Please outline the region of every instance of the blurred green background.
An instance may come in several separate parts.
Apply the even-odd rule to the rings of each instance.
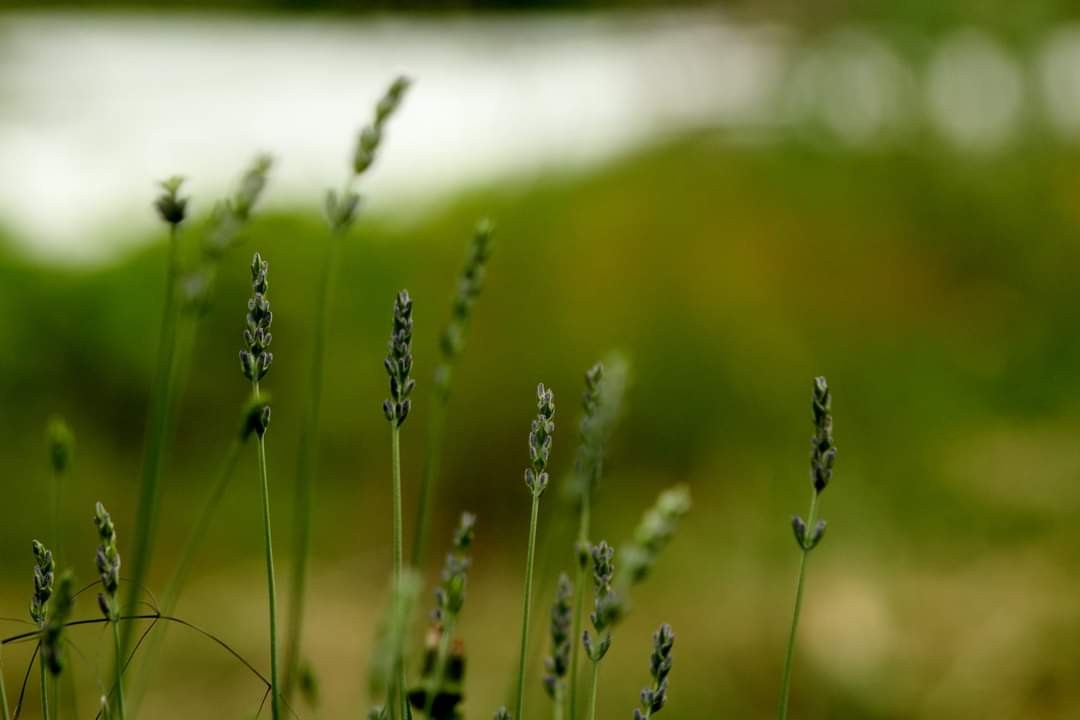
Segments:
[[[462,509],[479,514],[475,560],[461,629],[468,653],[467,717],[483,719],[510,696],[530,499],[521,479],[538,380],[556,392],[555,481],[572,465],[583,370],[614,348],[631,357],[634,373],[626,414],[612,442],[595,512],[595,537],[622,543],[660,490],[679,481],[691,485],[695,506],[616,634],[601,677],[600,717],[629,717],[648,678],[649,633],[669,621],[678,635],[667,716],[673,718],[761,718],[774,714],[799,556],[787,522],[808,504],[807,455],[811,377],[824,373],[833,387],[838,467],[822,504],[830,535],[812,559],[792,689],[793,718],[1074,718],[1080,715],[1080,444],[1080,284],[1080,154],[1071,138],[1031,120],[992,148],[965,149],[922,122],[887,140],[851,145],[831,132],[827,117],[792,124],[758,142],[728,128],[705,126],[650,140],[602,161],[469,184],[416,213],[400,203],[363,216],[345,246],[329,345],[306,652],[321,683],[322,702],[303,717],[356,717],[366,705],[366,666],[390,571],[389,438],[379,405],[386,391],[382,364],[394,292],[406,286],[415,298],[417,395],[403,438],[406,509],[415,503],[436,347],[471,227],[483,215],[497,222],[497,248],[455,379],[434,538],[442,545]],[[49,534],[51,488],[43,435],[50,414],[63,414],[77,435],[74,471],[65,496],[66,540],[79,578],[93,578],[92,501],[104,500],[118,523],[122,553],[131,537],[146,410],[153,374],[165,257],[162,231],[92,264],[61,264],[34,255],[34,239],[9,230],[0,247],[0,474],[5,484],[0,587],[3,615],[22,616],[31,586],[29,540]],[[310,346],[317,272],[327,241],[314,186],[310,197],[288,197],[258,215],[241,248],[225,259],[217,301],[200,334],[163,482],[163,510],[152,587],[163,588],[234,429],[247,388],[237,366],[250,251],[257,248],[270,260],[276,363],[265,383],[274,398],[274,426],[268,437],[281,584],[288,578],[292,485]],[[254,450],[248,447],[177,614],[222,636],[261,668],[266,665],[262,551]],[[157,718],[250,716],[261,689],[238,663],[202,639],[173,629],[142,715]],[[566,508],[553,491],[544,497],[530,688],[531,717],[549,712],[539,684],[554,577],[573,560]],[[951,23],[986,21],[1003,42],[1053,31],[1066,13],[1055,3],[1031,3],[1015,18],[960,4]],[[884,6],[868,25],[922,63],[941,14],[930,9],[899,21]],[[76,632],[82,716],[88,717],[109,657],[107,637],[95,629]],[[9,697],[33,648],[22,645],[3,652]],[[774,22],[805,28],[806,13],[778,4],[753,9]],[[830,8],[804,41],[851,18]],[[206,223],[194,219],[183,237],[193,249]],[[1023,91],[1022,107],[1038,117],[1033,91]],[[150,215],[151,176],[139,212]]]

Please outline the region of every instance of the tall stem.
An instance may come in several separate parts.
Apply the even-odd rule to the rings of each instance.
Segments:
[[[123,657],[121,649],[120,633],[117,621],[111,622],[113,631],[114,645],[116,656],[114,660],[114,664],[116,673],[116,688],[118,711],[117,717],[122,720],[126,717],[126,713],[122,674],[123,670]]]
[[[2,720],[10,720],[10,715],[7,698],[6,689],[6,684],[4,680],[2,657],[2,648],[0,648],[0,712],[2,712]]]
[[[401,465],[400,467],[400,429],[395,422],[392,433],[393,525],[393,581],[395,597],[400,600],[402,591],[403,541]],[[399,696],[400,717],[404,720],[409,716],[402,647],[398,647],[396,653],[398,666],[397,671],[397,692]]]
[[[572,646],[571,651],[569,713],[570,720],[576,720],[578,704],[580,640],[584,612],[585,594],[585,586],[587,578],[586,565],[582,563],[575,557],[577,564],[575,583],[574,613],[571,631]],[[583,543],[587,544],[590,532],[591,514],[591,488],[585,488],[582,497],[582,503],[577,541],[579,545]]]
[[[596,720],[596,714],[598,690],[598,683],[600,662],[594,660],[593,664],[592,685],[590,705],[589,720]]]
[[[782,720],[786,720],[788,709],[790,682],[797,628],[800,616],[804,592],[806,570],[809,552],[804,543],[801,550],[800,568],[797,581],[795,603],[785,658],[778,718]],[[808,517],[807,526],[811,533],[816,519],[817,499],[818,492],[813,491]]]
[[[272,716],[274,720],[280,720],[281,715],[278,679],[277,646],[277,610],[276,587],[273,554],[268,472],[264,436],[257,434],[258,462],[261,484],[268,595],[269,609],[270,658],[271,671],[270,675]],[[260,395],[258,380],[253,385],[254,397],[258,400]]]
[[[428,425],[424,466],[418,503],[416,524],[412,554],[412,566],[418,569],[423,568],[430,529],[432,502],[441,459],[443,435],[449,394],[447,388],[437,385]],[[450,367],[444,366],[448,374]]]
[[[43,656],[39,650],[38,656],[39,660],[41,703],[42,714],[43,720],[49,720],[49,707],[47,685],[47,672]]]
[[[290,586],[289,613],[284,674],[283,694],[288,698],[295,687],[299,674],[308,564],[310,552],[313,487],[317,466],[318,437],[321,413],[326,345],[329,332],[329,317],[337,271],[340,244],[343,230],[335,230],[331,234],[321,273],[320,286],[314,321],[315,332],[307,395],[307,405],[300,439],[294,505],[293,569]]]
[[[151,559],[157,509],[162,461],[165,454],[169,427],[174,357],[176,344],[176,280],[179,269],[178,225],[170,225],[169,256],[165,285],[165,295],[159,342],[156,375],[156,391],[150,409],[149,434],[142,470],[140,492],[137,510],[131,578],[129,585],[127,607],[134,607],[145,581],[146,572]],[[128,623],[123,630],[121,649],[126,650],[130,644],[134,625]]]
[[[529,537],[526,562],[525,582],[523,604],[523,613],[518,674],[517,698],[513,717],[517,720],[523,720],[523,712],[525,685],[526,660],[530,617],[534,559],[540,497],[537,493],[533,492],[530,521]]]

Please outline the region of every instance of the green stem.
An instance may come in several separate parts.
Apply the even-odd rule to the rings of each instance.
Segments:
[[[596,720],[596,715],[598,688],[599,668],[601,664],[597,661],[593,661],[592,685],[590,707],[589,720]]]
[[[174,357],[176,342],[176,280],[179,269],[179,246],[177,225],[170,225],[169,256],[165,286],[165,296],[159,342],[156,375],[156,391],[150,409],[149,435],[142,469],[141,486],[137,510],[127,607],[135,606],[144,583],[151,556],[157,509],[162,461],[165,454],[169,425]],[[130,624],[124,627],[121,649],[126,650],[130,645],[134,625]]]
[[[113,632],[114,644],[116,655],[114,659],[114,665],[116,672],[116,688],[118,711],[117,717],[121,720],[124,720],[126,714],[122,675],[123,669],[120,634],[118,623],[114,621],[111,623]]]
[[[564,720],[565,714],[565,701],[566,703],[565,690],[561,684],[557,684],[555,688],[555,693],[553,705],[553,720]]]
[[[534,559],[540,497],[535,491],[532,499],[526,567],[520,652],[519,657],[517,697],[513,717],[517,720],[523,720],[523,712],[525,685],[526,660],[530,617]]]
[[[0,709],[2,709],[2,720],[10,720],[10,715],[7,698],[6,689],[6,684],[4,680],[2,657],[2,649],[0,649]]]
[[[290,599],[283,686],[283,694],[289,699],[298,681],[308,566],[310,552],[313,487],[317,466],[318,438],[323,390],[326,345],[329,332],[329,319],[331,300],[333,296],[343,230],[335,230],[331,235],[327,252],[321,272],[320,289],[315,309],[314,327],[315,331],[311,366],[308,381],[307,403],[301,435],[298,459],[294,506],[293,569],[290,586]]]
[[[585,595],[585,586],[587,579],[586,563],[581,563],[577,557],[578,550],[575,546],[575,562],[577,566],[575,581],[575,589],[574,612],[571,630],[572,645],[571,649],[569,715],[571,720],[576,720],[578,704],[580,638],[584,613]],[[585,488],[583,493],[577,544],[588,543],[591,519],[591,488]]]
[[[277,610],[276,587],[273,554],[268,472],[264,436],[257,435],[258,462],[261,484],[266,564],[269,610],[270,660],[271,669],[270,676],[271,707],[273,720],[280,720],[281,715],[278,679],[277,646]],[[254,381],[253,386],[254,397],[258,400],[260,395],[258,381]]]
[[[43,720],[49,720],[49,707],[47,685],[47,672],[43,656],[40,651],[40,644],[38,656],[39,658],[40,683],[41,701],[42,716]]]
[[[400,429],[395,420],[392,432],[393,520],[393,581],[395,597],[401,599],[402,590],[403,542],[401,463],[400,465]],[[402,719],[408,718],[409,714],[403,657],[403,647],[396,648],[397,664],[399,705]]]
[[[419,494],[412,560],[413,568],[423,568],[430,529],[432,502],[441,459],[443,438],[449,393],[446,385],[436,384],[434,401],[429,418],[423,475]],[[444,365],[447,383],[450,370],[449,366]]]
[[[779,709],[779,720],[786,720],[788,709],[790,683],[797,629],[800,616],[804,592],[806,571],[809,551],[804,543],[802,547],[799,573],[797,581],[795,603],[785,658]],[[816,518],[817,500],[816,490],[812,495],[807,524],[807,533],[812,533]]]

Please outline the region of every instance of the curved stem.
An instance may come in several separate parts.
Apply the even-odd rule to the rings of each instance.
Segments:
[[[596,720],[596,715],[598,688],[599,668],[601,664],[597,661],[593,661],[592,685],[590,707],[589,720]]]
[[[540,496],[534,492],[532,500],[528,547],[527,551],[521,638],[519,658],[517,697],[514,716],[517,720],[523,720],[523,713],[528,635],[530,617],[534,558]]]
[[[788,708],[790,682],[797,628],[800,617],[805,585],[805,578],[809,551],[804,543],[801,552],[800,567],[796,587],[796,597],[784,664],[781,694],[779,708],[779,720],[786,720]],[[812,532],[816,518],[817,493],[815,490],[812,495],[807,524],[808,532]]]
[[[280,720],[281,715],[278,682],[277,649],[277,612],[276,585],[273,554],[268,472],[264,436],[257,434],[258,462],[261,485],[266,563],[269,609],[270,659],[271,672],[270,677],[271,706],[273,720]],[[258,382],[254,381],[253,386],[254,395],[257,401],[260,395]]]
[[[403,549],[402,493],[400,451],[400,429],[395,421],[391,435],[392,439],[393,523],[393,581],[395,597],[401,599],[402,587]],[[397,680],[400,712],[403,720],[407,719],[409,715],[403,656],[403,648],[399,646],[396,650],[397,664]]]
[[[298,679],[306,590],[306,582],[310,550],[313,488],[317,467],[318,436],[320,423],[326,347],[329,330],[330,305],[334,292],[342,230],[335,230],[331,234],[320,277],[320,292],[316,303],[314,323],[315,331],[304,421],[301,434],[295,488],[294,510],[293,569],[290,585],[289,612],[285,658],[283,693],[289,699]]]
[[[119,626],[117,622],[111,622],[113,632],[114,644],[116,655],[114,662],[116,677],[116,688],[118,711],[117,716],[120,720],[124,720],[126,716],[126,711],[122,677],[123,671],[123,656],[121,646]]]
[[[170,225],[169,256],[165,285],[165,295],[158,350],[155,393],[150,412],[148,441],[142,469],[141,486],[137,510],[133,549],[131,581],[127,605],[134,608],[151,559],[162,463],[168,436],[174,358],[176,343],[176,287],[179,264],[178,225]],[[131,644],[131,625],[124,627],[121,646],[124,650]]]

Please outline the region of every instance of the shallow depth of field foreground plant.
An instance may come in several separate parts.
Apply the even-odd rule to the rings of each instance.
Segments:
[[[253,251],[249,261],[231,253],[269,179],[270,159],[261,155],[244,175],[234,195],[214,208],[196,266],[184,269],[182,243],[188,232],[189,204],[179,176],[165,181],[155,206],[169,230],[169,259],[144,462],[134,518],[114,518],[99,501],[80,530],[58,528],[62,481],[69,471],[73,433],[57,420],[48,433],[56,502],[39,518],[48,543],[27,539],[29,630],[3,638],[0,651],[18,641],[36,644],[20,689],[6,688],[0,673],[0,710],[5,720],[38,712],[43,719],[79,716],[126,720],[140,716],[140,699],[158,671],[160,635],[171,626],[205,640],[206,651],[226,653],[257,680],[263,692],[250,698],[251,714],[281,718],[318,716],[316,658],[302,650],[312,503],[319,502],[316,462],[323,377],[333,347],[327,337],[341,242],[356,221],[360,199],[352,185],[372,167],[389,119],[403,103],[408,82],[399,78],[378,101],[372,121],[359,133],[344,188],[328,194],[325,207],[329,229],[309,349],[291,332],[277,339],[283,360],[310,355],[307,394],[297,416],[299,461],[294,480],[292,562],[287,617],[279,611],[273,532],[270,468],[267,455],[273,403],[263,384],[274,362],[270,289],[271,259]],[[605,454],[632,388],[630,362],[617,352],[587,368],[580,388],[561,389],[557,440],[555,390],[531,377],[536,394],[504,398],[520,414],[523,474],[505,478],[504,500],[529,507],[528,524],[497,540],[520,552],[521,626],[501,639],[517,661],[505,678],[509,692],[503,707],[470,707],[465,691],[468,659],[495,649],[468,644],[462,635],[471,579],[485,571],[471,562],[474,545],[489,541],[483,521],[466,508],[452,508],[459,521],[452,535],[442,538],[441,575],[432,588],[423,585],[435,507],[444,434],[453,429],[450,399],[455,367],[468,361],[464,340],[471,322],[483,318],[481,292],[495,246],[495,226],[481,219],[469,238],[436,358],[414,358],[414,335],[437,332],[423,318],[439,317],[445,309],[418,307],[407,290],[370,300],[386,308],[390,330],[381,370],[374,362],[353,371],[386,375],[387,398],[371,398],[364,412],[377,413],[380,400],[390,437],[372,438],[390,449],[389,478],[363,478],[364,483],[389,482],[391,530],[386,540],[392,576],[367,580],[387,587],[384,613],[369,662],[369,695],[354,698],[355,716],[381,720],[487,718],[505,719],[652,718],[679,696],[675,630],[660,617],[647,618],[652,637],[621,624],[630,613],[649,615],[647,603],[634,604],[634,593],[653,573],[692,505],[685,484],[663,489],[639,519],[615,518],[630,540],[614,544],[594,536],[593,518],[617,485],[604,479]],[[211,310],[212,281],[220,271],[245,277],[251,283],[243,321],[234,315],[243,343],[238,355],[243,388],[212,422],[232,439],[160,599],[146,583],[152,561],[160,485],[167,476],[171,428],[190,356],[196,319]],[[229,627],[197,627],[174,612],[233,474],[257,487],[268,621],[258,657],[244,657],[230,645]],[[831,477],[834,456],[830,387],[821,377],[813,382],[812,494],[808,520],[792,519],[801,555],[794,609],[781,686],[780,719],[786,718],[792,663],[810,553],[825,535],[818,502]],[[612,652],[635,658],[643,690],[614,708],[600,702],[598,689],[610,671]],[[100,625],[108,642],[86,653],[74,643],[69,627]],[[76,667],[97,679],[97,696],[82,698],[61,691]],[[551,594],[535,578],[541,549],[561,571]],[[546,528],[560,516],[573,526],[572,539],[545,547]],[[71,572],[76,556],[94,560],[98,578],[80,587]],[[419,404],[430,414],[427,434],[402,431]],[[129,526],[133,533],[131,575],[124,571],[118,542]],[[547,494],[556,460],[574,467],[557,492]],[[403,458],[423,457],[421,478],[411,478]],[[431,385],[417,381],[416,368],[437,367]],[[530,704],[528,689],[544,689],[544,701]],[[416,489],[415,512],[406,513],[405,496]],[[275,304],[291,302],[287,293],[275,291]],[[275,421],[290,409],[274,409]]]

